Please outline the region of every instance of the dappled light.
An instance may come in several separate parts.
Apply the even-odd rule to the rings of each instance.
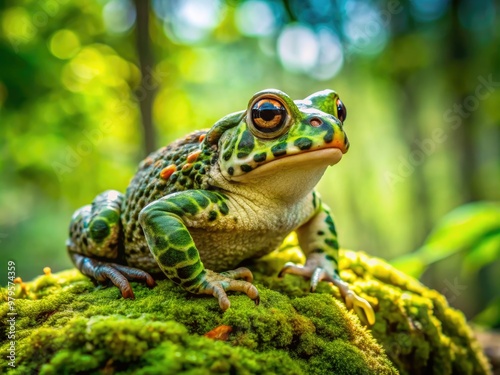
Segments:
[[[19,259],[18,272],[25,280],[36,276],[46,265],[56,272],[71,266],[64,247],[73,210],[92,201],[98,193],[112,188],[124,193],[140,162],[152,149],[145,136],[150,135],[157,149],[194,130],[208,128],[225,115],[245,109],[255,92],[274,87],[299,100],[326,88],[335,89],[350,113],[344,125],[351,147],[340,163],[328,169],[318,189],[336,219],[341,246],[391,260],[445,295],[471,319],[488,326],[499,328],[498,308],[499,232],[500,169],[499,154],[500,110],[500,29],[498,4],[490,0],[386,1],[344,0],[340,1],[254,0],[182,0],[22,1],[7,0],[0,4],[0,244],[0,264],[13,257]],[[467,287],[451,297],[444,291],[456,277]],[[454,222],[460,218],[469,224]]]

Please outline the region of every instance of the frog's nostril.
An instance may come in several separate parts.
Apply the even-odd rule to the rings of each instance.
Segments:
[[[320,119],[316,117],[314,117],[309,120],[311,126],[316,127],[318,127],[322,125],[323,123],[324,122]]]

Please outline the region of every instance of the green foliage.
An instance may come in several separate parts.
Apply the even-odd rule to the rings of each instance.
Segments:
[[[420,277],[427,267],[435,262],[442,261],[455,254],[462,252],[467,253],[464,258],[462,272],[470,275],[476,273],[483,267],[497,260],[500,256],[500,204],[492,202],[476,202],[459,207],[443,217],[438,223],[425,242],[423,246],[410,254],[393,260],[391,264],[402,271],[414,277]]]
[[[500,204],[493,202],[476,202],[459,207],[443,217],[438,223],[422,247],[411,253],[393,260],[390,264],[414,277],[420,277],[434,263],[442,264],[454,256],[459,256],[461,260],[461,278],[466,285],[472,282],[476,276],[486,269],[497,264],[500,257]],[[484,326],[495,327],[500,326],[500,300],[493,295],[484,302],[484,310],[475,317],[475,322]],[[498,281],[493,281],[494,286]],[[484,281],[483,288],[487,285]]]
[[[103,1],[6,0],[0,2],[0,222],[0,265],[14,259],[17,274],[29,280],[48,265],[58,271],[72,266],[64,248],[71,214],[106,189],[125,190],[140,160],[144,157],[140,109],[147,91],[156,93],[150,107],[159,147],[195,129],[206,128],[228,113],[243,109],[254,92],[270,87],[279,88],[297,99],[326,88],[337,89],[349,112],[345,127],[352,147],[341,163],[327,172],[318,187],[325,201],[334,209],[341,245],[390,258],[401,256],[420,246],[432,227],[451,209],[471,201],[500,201],[500,165],[498,161],[500,52],[498,15],[490,1],[476,7],[470,1],[436,2],[381,1],[373,2],[222,1],[210,19],[183,18],[186,14],[172,6],[159,9],[159,4],[185,4],[189,2],[103,0]],[[466,274],[483,273],[498,254],[498,234],[484,235],[481,241],[462,251],[468,259],[460,264]],[[138,32],[132,4],[151,4],[148,34],[154,61],[142,77],[139,60],[144,56],[144,43],[135,43]],[[461,306],[485,306],[478,290],[498,295],[498,285],[470,276]],[[425,264],[454,251],[448,244],[435,252],[427,250],[411,272],[441,274]],[[268,3],[272,20],[264,12],[252,13],[243,6]],[[284,31],[299,31],[309,39],[284,38]],[[451,273],[458,273],[449,257],[447,262],[437,262]],[[480,83],[490,76],[493,83],[488,88]],[[458,225],[453,227],[457,237],[464,235]],[[479,311],[466,311],[471,318]],[[441,287],[431,279],[430,286]]]

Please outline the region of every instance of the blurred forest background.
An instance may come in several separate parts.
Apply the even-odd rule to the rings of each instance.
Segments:
[[[451,304],[462,309],[476,323],[500,328],[500,206],[500,4],[491,0],[266,0],[142,0],[0,0],[0,267],[1,285],[6,284],[7,260],[16,260],[17,274],[27,281],[40,273],[45,265],[57,271],[73,266],[64,249],[70,215],[105,189],[125,190],[139,162],[147,153],[195,129],[209,127],[223,115],[245,108],[250,97],[262,88],[279,88],[297,100],[324,88],[336,89],[348,109],[346,128],[352,147],[340,164],[328,170],[318,189],[334,213],[342,246],[383,257],[446,295]]]

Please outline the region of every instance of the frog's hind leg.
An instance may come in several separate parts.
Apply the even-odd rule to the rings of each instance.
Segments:
[[[155,286],[155,281],[147,272],[117,263],[119,259],[122,230],[120,215],[123,196],[120,192],[110,190],[98,195],[91,204],[78,209],[73,216],[70,226],[70,234],[67,243],[67,249],[74,264],[81,272],[99,283],[111,282],[120,289],[123,298],[134,298],[134,294],[128,281],[143,281],[150,287]]]

